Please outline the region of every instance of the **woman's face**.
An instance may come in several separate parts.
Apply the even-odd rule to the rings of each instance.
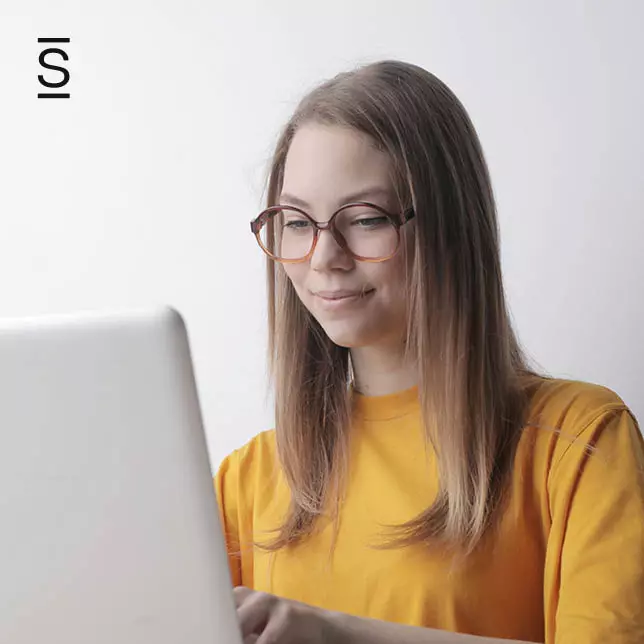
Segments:
[[[285,270],[302,302],[334,343],[349,348],[400,343],[403,338],[406,326],[405,312],[404,255],[401,248],[392,259],[379,263],[356,261],[339,246],[329,231],[321,231],[312,257],[306,262],[284,265]],[[392,214],[399,214],[399,209],[392,183],[389,157],[374,147],[369,137],[352,129],[311,123],[301,126],[295,134],[286,158],[280,204],[298,206],[319,222],[326,222],[339,207],[352,201],[368,201],[384,208]],[[401,244],[406,237],[401,229]]]

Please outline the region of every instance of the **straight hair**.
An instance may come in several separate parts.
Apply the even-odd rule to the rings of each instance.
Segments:
[[[395,187],[402,205],[415,210],[408,266],[406,352],[417,368],[421,416],[427,443],[436,451],[440,490],[430,507],[401,525],[392,526],[385,547],[399,547],[417,543],[440,544],[471,552],[498,517],[508,488],[512,466],[533,390],[547,377],[532,367],[512,327],[502,281],[498,225],[491,181],[478,136],[462,103],[440,79],[416,65],[387,59],[344,72],[314,88],[301,101],[279,137],[271,163],[267,188],[267,207],[279,203],[287,152],[298,129],[307,122],[344,127],[366,134],[392,161]],[[299,299],[281,264],[267,260],[269,363],[275,394],[276,447],[279,463],[291,493],[290,507],[272,542],[254,544],[270,552],[296,543],[313,532],[318,516],[329,513],[337,524],[347,477],[352,413],[350,350],[333,343]]]

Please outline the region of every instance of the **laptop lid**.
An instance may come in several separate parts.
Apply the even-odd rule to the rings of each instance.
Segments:
[[[241,644],[223,538],[185,328],[181,316],[171,308],[133,312],[97,313],[0,321],[0,641],[15,644],[180,644]]]

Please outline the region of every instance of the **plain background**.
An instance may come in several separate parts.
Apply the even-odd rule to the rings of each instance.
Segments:
[[[644,261],[641,250],[644,235],[643,126],[644,4],[637,0],[528,2],[511,0],[346,2],[148,0],[61,2],[0,0],[0,317],[167,303],[179,308],[188,323],[213,467],[230,451],[273,423],[266,375],[264,261],[247,224],[261,208],[266,167],[279,130],[302,94],[320,81],[358,64],[385,58],[399,58],[423,66],[441,77],[463,101],[477,128],[489,163],[498,201],[505,283],[516,328],[529,353],[552,375],[600,383],[618,392],[640,419],[644,417]],[[70,100],[37,100],[39,37],[69,37]],[[50,70],[45,77],[56,81],[61,75]]]

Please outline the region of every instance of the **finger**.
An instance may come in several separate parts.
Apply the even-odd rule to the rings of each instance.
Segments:
[[[238,608],[245,602],[247,598],[253,594],[253,590],[244,586],[238,586],[233,589],[233,595],[235,602],[236,609]]]
[[[251,634],[243,639],[243,644],[254,644],[258,643],[259,635],[255,634]]]
[[[279,619],[268,621],[266,627],[256,641],[256,644],[273,644],[284,641],[285,627],[283,620]],[[292,641],[299,642],[303,634],[295,634],[289,632],[289,637],[288,642]]]
[[[253,634],[261,634],[268,622],[276,598],[270,594],[257,592],[253,592],[237,609],[237,616],[243,637]]]

